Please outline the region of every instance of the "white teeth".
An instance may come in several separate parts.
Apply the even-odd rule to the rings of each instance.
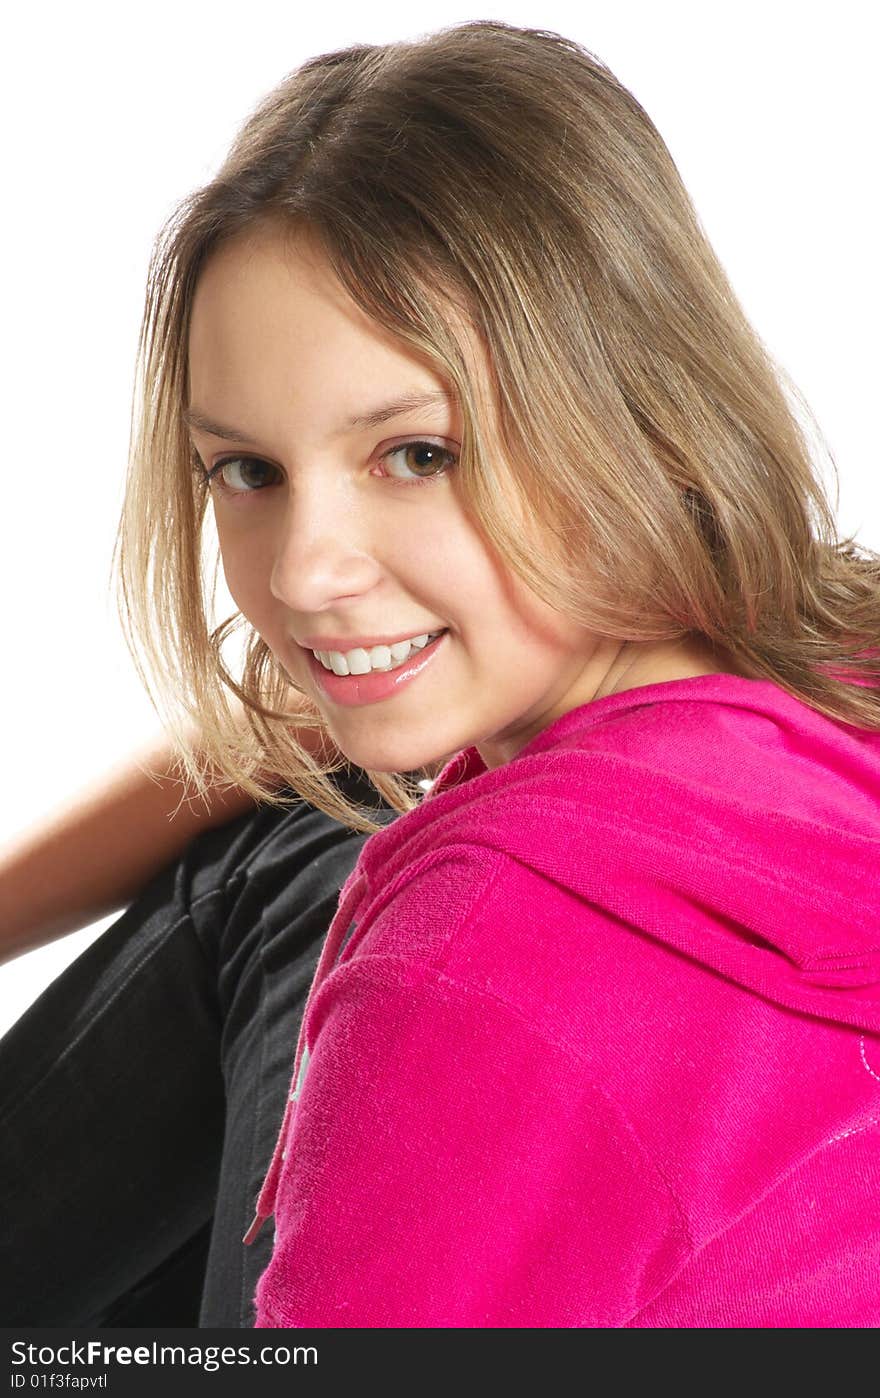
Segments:
[[[398,668],[415,651],[423,649],[429,641],[436,639],[442,632],[425,633],[405,641],[397,642],[390,646],[378,645],[368,649],[357,647],[346,653],[335,651],[312,651],[316,657],[325,668],[340,676],[366,674],[372,671],[386,672]]]
[[[369,656],[372,669],[380,671],[386,671],[390,670],[392,661],[392,649],[383,645],[377,645],[369,650]]]
[[[370,656],[366,650],[362,648],[356,648],[346,654],[345,658],[347,659],[349,672],[351,674],[364,674],[369,673],[371,666],[371,661]]]

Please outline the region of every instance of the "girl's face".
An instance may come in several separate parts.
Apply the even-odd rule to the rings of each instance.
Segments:
[[[225,575],[231,596],[295,685],[315,700],[339,749],[355,764],[378,771],[415,771],[474,743],[489,768],[506,761],[559,714],[628,685],[647,648],[597,640],[536,597],[496,555],[466,513],[455,478],[462,420],[447,383],[357,308],[311,240],[283,241],[266,231],[229,242],[212,254],[196,289],[189,345],[190,395],[188,422],[201,462],[211,474],[211,491]],[[470,341],[476,364],[484,363],[478,344]]]

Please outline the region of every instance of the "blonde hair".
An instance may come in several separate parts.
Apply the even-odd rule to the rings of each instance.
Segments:
[[[238,612],[212,628],[208,611],[211,565],[203,528],[208,498],[181,415],[187,401],[186,345],[194,288],[208,255],[225,240],[268,223],[314,232],[341,282],[368,315],[426,357],[460,396],[464,433],[457,481],[488,541],[537,594],[601,637],[644,642],[700,636],[749,678],[770,680],[829,718],[880,731],[880,650],[870,650],[880,635],[880,556],[842,539],[788,395],[807,408],[748,322],[711,247],[665,144],[639,103],[598,58],[557,33],[481,21],[444,29],[415,42],[353,47],[313,58],[283,80],[245,123],[216,177],[182,203],[159,234],[151,263],[139,351],[130,468],[117,545],[120,610],[135,664],[178,747],[182,772],[202,792],[209,777],[240,785],[258,800],[286,803],[273,772],[300,796],[359,831],[378,829],[366,810],[347,802],[328,778],[345,763],[319,744],[324,721]],[[454,327],[453,307],[464,313],[485,347],[492,377],[492,424]],[[366,772],[375,789],[399,812],[418,803],[418,775]],[[228,669],[221,647],[244,624],[246,644],[239,678]],[[537,552],[522,533],[523,506],[547,528],[548,546]],[[504,452],[486,451],[490,425]]]

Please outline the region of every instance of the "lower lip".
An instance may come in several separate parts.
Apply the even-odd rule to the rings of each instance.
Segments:
[[[372,704],[392,697],[410,684],[430,666],[449,633],[445,631],[421,650],[413,653],[409,659],[396,669],[387,672],[373,671],[363,675],[338,676],[324,667],[311,651],[307,651],[309,662],[317,687],[334,703],[344,707]]]

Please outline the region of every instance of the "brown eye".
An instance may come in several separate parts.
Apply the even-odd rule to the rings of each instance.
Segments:
[[[216,480],[226,491],[237,494],[252,493],[261,489],[268,484],[273,484],[272,473],[278,469],[257,458],[239,456],[226,459],[215,464],[208,475],[208,480],[212,483]]]
[[[393,478],[403,481],[422,480],[443,474],[455,464],[457,459],[454,453],[439,444],[423,441],[413,441],[398,445],[385,453],[384,460],[389,463],[389,473]],[[398,466],[403,466],[403,472],[398,472],[390,466],[391,462],[397,462]]]

